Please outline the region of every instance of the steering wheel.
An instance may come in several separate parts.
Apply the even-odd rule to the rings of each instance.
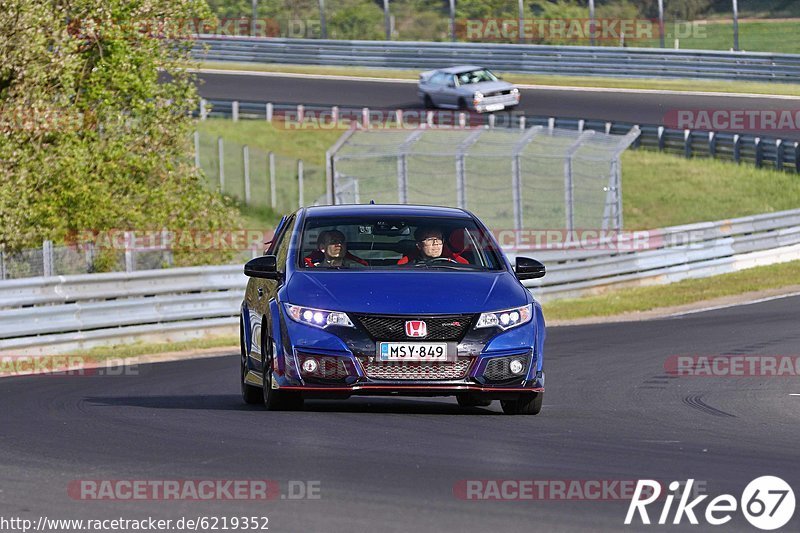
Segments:
[[[446,257],[438,257],[416,263],[415,266],[425,265],[444,262],[451,263],[458,263],[454,259]]]

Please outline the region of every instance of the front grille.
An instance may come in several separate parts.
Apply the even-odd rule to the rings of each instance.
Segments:
[[[367,331],[374,341],[394,341],[409,340],[405,333],[405,323],[409,320],[422,320],[426,323],[427,335],[423,338],[412,338],[418,341],[460,341],[474,321],[476,315],[441,315],[434,317],[393,316],[371,315],[356,315],[356,318]]]
[[[473,358],[460,358],[453,362],[434,363],[424,362],[391,362],[371,361],[367,358],[360,358],[360,362],[367,377],[372,379],[391,380],[446,380],[461,379],[465,377],[470,367]]]
[[[511,356],[493,358],[488,361],[486,368],[483,374],[484,378],[488,381],[495,382],[500,382],[521,379],[527,372],[530,361],[530,355],[517,355]],[[524,367],[522,374],[513,374],[510,369],[510,362],[515,359],[522,360]]]

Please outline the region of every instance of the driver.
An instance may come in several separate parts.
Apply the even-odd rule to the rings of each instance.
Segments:
[[[347,250],[347,244],[345,236],[341,231],[335,230],[328,230],[320,233],[317,240],[317,249],[304,259],[305,264],[309,267],[338,268],[342,267],[346,268],[367,266],[365,261],[351,254]]]
[[[465,264],[469,262],[464,258],[445,247],[442,230],[434,227],[420,227],[415,232],[416,248],[416,257],[405,256],[398,261],[399,265],[412,262],[416,264],[425,263],[441,258],[442,261],[447,261]]]

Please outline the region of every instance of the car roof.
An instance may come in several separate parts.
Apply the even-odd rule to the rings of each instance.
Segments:
[[[485,68],[480,66],[468,65],[463,65],[459,66],[455,66],[441,69],[439,71],[451,74],[456,74],[478,70],[482,70]]]
[[[306,216],[310,218],[325,217],[378,216],[434,216],[456,218],[471,218],[470,214],[463,209],[450,207],[418,205],[394,204],[347,204],[343,205],[307,207]]]

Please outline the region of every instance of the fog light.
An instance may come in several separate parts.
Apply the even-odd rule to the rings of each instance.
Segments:
[[[315,373],[318,368],[318,364],[316,360],[312,358],[304,360],[302,367],[305,372],[310,373]]]
[[[511,373],[516,374],[520,374],[524,371],[524,366],[523,362],[517,359],[515,359],[510,362],[509,367]]]

